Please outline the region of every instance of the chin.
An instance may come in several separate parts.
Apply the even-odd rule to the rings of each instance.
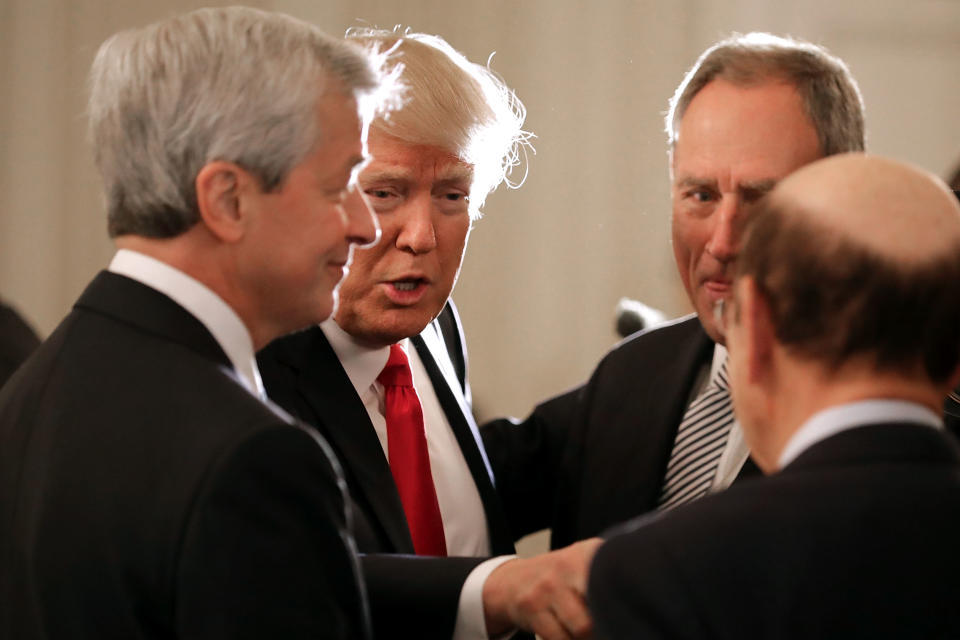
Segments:
[[[398,342],[403,339],[415,337],[421,333],[429,323],[409,323],[393,327],[384,332],[386,334],[394,336],[394,339],[390,342]]]
[[[303,324],[304,324],[304,328],[310,326],[321,323],[329,318],[335,313],[337,304],[336,300],[334,299],[322,305],[316,305],[313,311]]]

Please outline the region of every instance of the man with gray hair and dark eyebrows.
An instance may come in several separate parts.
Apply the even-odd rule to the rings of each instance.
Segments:
[[[370,598],[376,636],[445,639],[487,638],[517,627],[533,631],[545,639],[585,637],[590,628],[583,597],[587,555],[596,540],[534,558],[515,559],[512,537],[495,490],[495,481],[471,411],[465,344],[458,317],[449,298],[459,271],[469,233],[487,194],[508,177],[529,135],[523,131],[524,108],[512,91],[486,67],[469,61],[439,37],[424,34],[361,30],[347,39],[392,52],[406,89],[404,106],[371,124],[369,146],[373,159],[359,175],[359,182],[379,220],[383,235],[378,245],[358,251],[340,290],[340,305],[334,317],[315,328],[277,340],[257,356],[268,394],[290,412],[313,425],[329,440],[344,467],[355,515],[354,528]]]
[[[364,160],[367,121],[394,92],[392,78],[381,73],[380,58],[291,17],[244,8],[203,9],[109,38],[101,47],[91,68],[90,132],[107,199],[109,233],[119,248],[108,269],[95,277],[69,315],[0,392],[0,638],[367,638],[370,632],[366,598],[349,529],[350,514],[339,465],[322,436],[267,401],[253,354],[273,338],[326,319],[335,309],[337,288],[355,245],[374,243],[379,229],[356,185],[355,173]]]
[[[483,426],[483,435],[513,532],[516,537],[550,526],[554,548],[599,534],[609,527],[643,513],[673,508],[730,486],[737,478],[757,473],[732,412],[726,377],[726,349],[712,312],[717,301],[729,298],[743,224],[760,198],[794,170],[823,156],[865,148],[863,106],[857,86],[843,62],[816,45],[759,32],[722,40],[704,52],[675,91],[666,120],[672,197],[672,243],[679,274],[696,313],[627,338],[603,359],[585,385],[539,405],[523,424],[501,419]]]

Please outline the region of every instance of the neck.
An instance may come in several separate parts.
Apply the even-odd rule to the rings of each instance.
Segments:
[[[837,406],[870,399],[902,400],[922,405],[939,414],[946,389],[933,384],[919,369],[911,375],[900,372],[878,372],[871,361],[849,362],[834,370],[808,360],[784,357],[781,363],[783,374],[776,377],[781,383],[776,385],[769,401],[769,419],[765,431],[769,434],[757,448],[755,456],[765,470],[774,468],[786,444],[802,425],[816,413]]]
[[[117,249],[126,249],[138,252],[170,265],[206,286],[232,308],[248,330],[255,350],[262,348],[274,337],[266,327],[261,327],[247,297],[234,283],[235,279],[230,270],[230,258],[224,245],[220,243],[201,225],[196,225],[185,233],[172,238],[152,238],[130,235],[118,237],[115,242]]]

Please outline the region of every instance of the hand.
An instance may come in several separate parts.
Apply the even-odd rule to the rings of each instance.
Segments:
[[[553,552],[526,559],[517,559],[506,562],[490,573],[483,587],[483,600],[488,634],[494,636],[518,627],[536,633],[544,640],[590,639],[592,632],[592,622],[586,607],[585,596],[588,570],[596,549],[603,541],[594,537]]]

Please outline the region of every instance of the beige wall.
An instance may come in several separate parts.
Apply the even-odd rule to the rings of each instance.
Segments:
[[[619,296],[637,297],[676,316],[687,309],[676,281],[668,239],[669,198],[661,111],[684,70],[711,41],[733,30],[765,29],[818,41],[846,59],[861,83],[867,106],[872,151],[910,160],[942,175],[960,159],[960,132],[955,121],[960,108],[960,3],[955,0],[825,0],[797,2],[762,0],[613,0],[590,3],[567,0],[336,0],[276,0],[250,4],[281,10],[315,22],[333,34],[355,24],[404,25],[441,34],[476,61],[496,51],[492,66],[515,88],[529,109],[528,127],[538,135],[526,185],[518,191],[501,190],[492,195],[474,233],[455,296],[463,315],[471,350],[474,391],[481,413],[523,415],[537,400],[582,380],[613,341],[612,309]],[[87,281],[111,256],[95,174],[83,139],[84,75],[98,43],[116,29],[139,25],[201,3],[187,1],[57,0],[0,0],[0,294],[15,303],[44,334],[54,327]]]

